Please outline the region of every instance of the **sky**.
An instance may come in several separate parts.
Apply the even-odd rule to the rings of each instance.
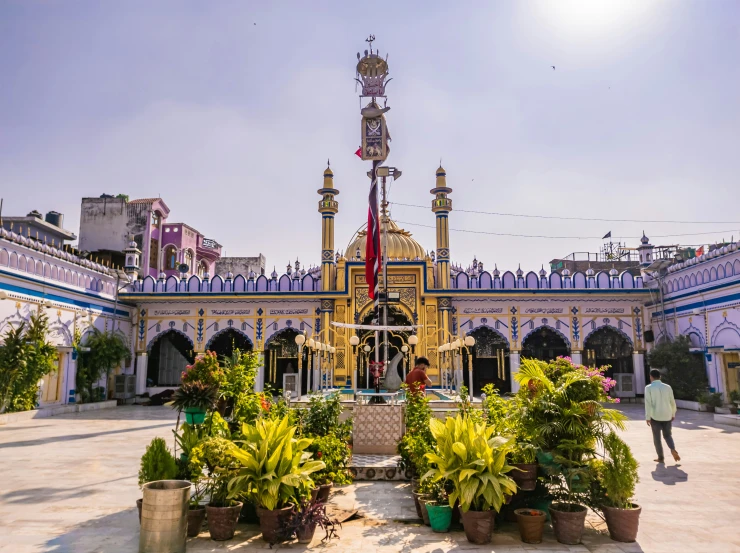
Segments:
[[[462,2],[194,1],[0,1],[0,189],[5,215],[23,215],[32,210],[63,212],[67,229],[78,231],[80,198],[123,193],[133,198],[161,196],[172,210],[168,222],[185,222],[222,244],[226,256],[266,255],[269,270],[299,258],[306,266],[320,264],[321,226],[317,194],[328,158],[339,190],[335,242],[341,252],[366,219],[369,164],[353,155],[360,142],[360,103],[354,81],[357,52],[365,50],[369,33],[390,67],[387,122],[393,141],[388,163],[404,173],[390,188],[390,201],[422,207],[392,205],[392,217],[430,251],[436,247],[430,190],[441,158],[452,191],[451,258],[467,266],[475,256],[489,268],[534,270],[572,252],[597,252],[607,231],[636,247],[644,229],[653,244],[699,244],[740,237],[740,154],[740,72],[740,3],[733,0],[652,2],[645,0],[539,0]],[[634,220],[638,222],[563,220],[556,217]],[[479,214],[470,211],[553,217],[548,218]]]

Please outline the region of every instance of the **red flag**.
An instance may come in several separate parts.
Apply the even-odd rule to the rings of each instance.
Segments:
[[[380,234],[378,214],[377,191],[377,178],[375,175],[375,168],[379,163],[374,161],[373,178],[369,195],[368,222],[367,226],[365,259],[365,271],[366,281],[368,285],[368,293],[370,299],[375,299],[378,285],[379,264],[380,252]]]
[[[355,153],[358,157],[362,158],[362,153],[361,146],[360,149],[359,147]]]
[[[699,257],[704,254],[704,246],[702,245],[701,247],[696,250],[696,257]]]

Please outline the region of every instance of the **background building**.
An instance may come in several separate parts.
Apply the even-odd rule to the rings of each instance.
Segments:
[[[55,247],[61,247],[78,238],[72,232],[63,228],[63,215],[55,211],[48,212],[45,217],[35,209],[25,216],[4,216],[0,217],[2,223],[1,227],[8,231],[12,231],[27,237],[35,239]]]

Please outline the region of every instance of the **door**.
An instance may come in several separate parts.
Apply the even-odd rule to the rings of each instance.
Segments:
[[[44,404],[52,404],[60,402],[62,378],[63,372],[63,364],[64,356],[58,351],[55,369],[43,378],[43,385],[41,395],[41,402]]]
[[[728,353],[726,352],[722,354],[725,374],[725,380],[727,387],[725,391],[724,398],[725,402],[729,402],[729,394],[733,391],[740,391],[740,388],[738,380],[738,371],[740,371],[740,354],[736,353]]]

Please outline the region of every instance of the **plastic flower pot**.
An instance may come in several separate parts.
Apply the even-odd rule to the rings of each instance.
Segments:
[[[624,509],[604,506],[602,507],[611,539],[616,541],[629,543],[636,541],[638,531],[641,508],[639,505],[633,504],[631,509]]]
[[[535,509],[522,508],[514,511],[516,516],[521,538],[524,543],[534,544],[538,544],[542,542],[544,527],[547,517],[545,512]]]
[[[452,510],[448,504],[439,505],[431,502],[427,502],[426,505],[431,528],[435,532],[448,532],[451,524]]]
[[[587,508],[581,505],[557,503],[553,503],[549,509],[554,533],[558,542],[569,545],[575,545],[581,542],[587,512]]]
[[[189,424],[201,424],[205,421],[206,410],[198,407],[187,407],[184,409],[186,421]]]
[[[495,518],[495,511],[474,511],[470,510],[463,512],[461,508],[461,516],[466,537],[469,542],[479,545],[487,544],[491,542]]]

